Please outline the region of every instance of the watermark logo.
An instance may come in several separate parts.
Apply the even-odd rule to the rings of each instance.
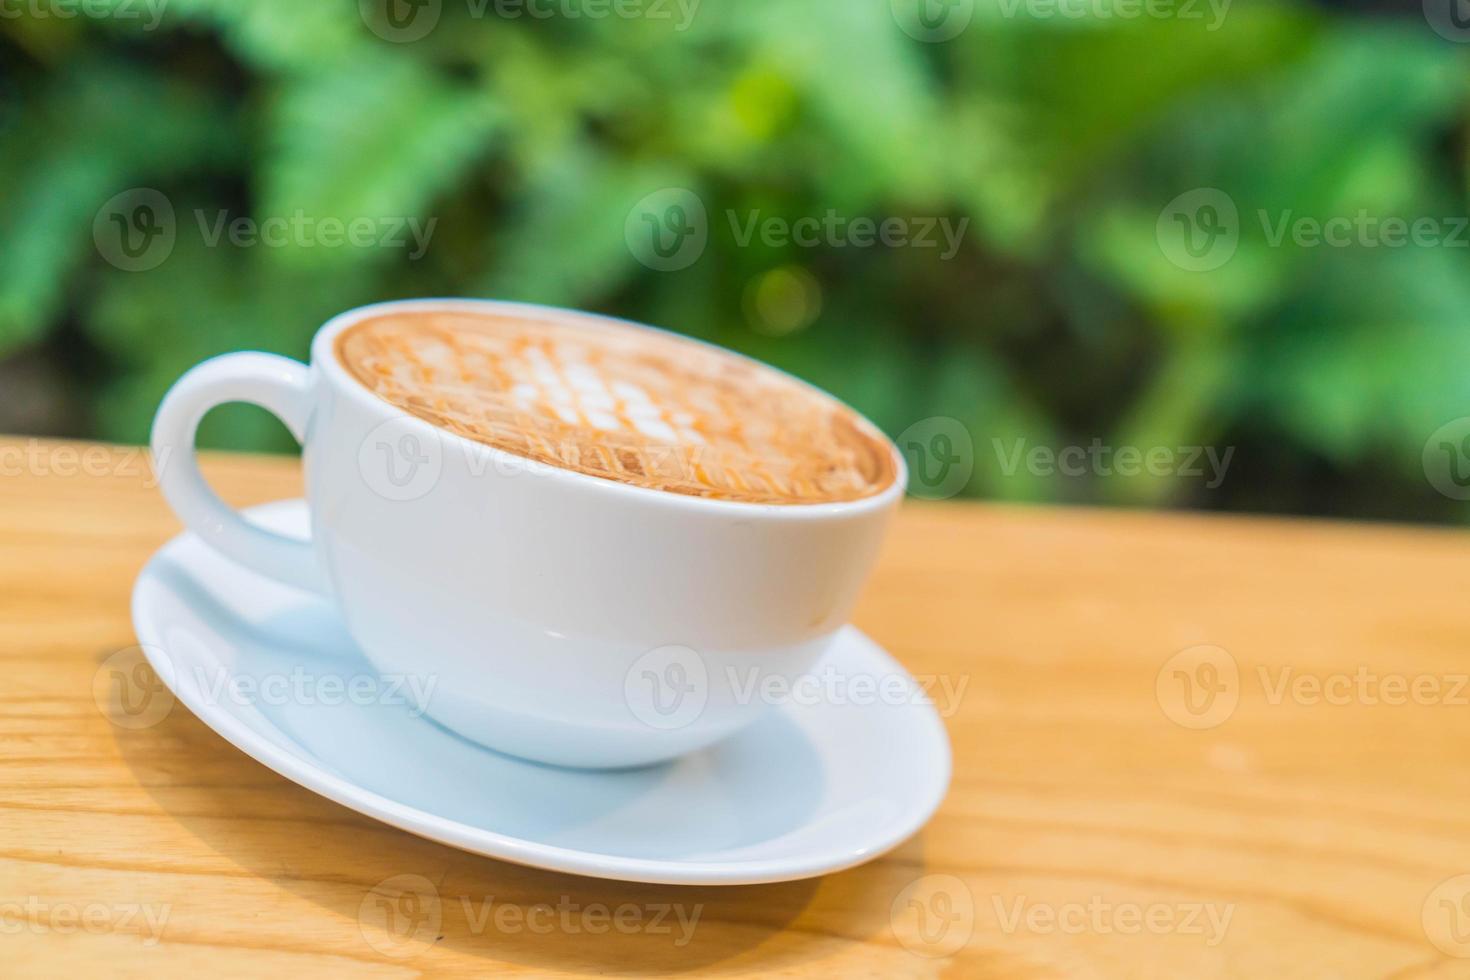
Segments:
[[[1445,424],[1435,431],[1426,442],[1422,455],[1423,471],[1428,482],[1441,494],[1454,500],[1470,500],[1470,417],[1461,417]]]
[[[1360,663],[1352,672],[1341,670],[1323,673],[1300,672],[1288,664],[1273,671],[1264,665],[1257,667],[1258,682],[1267,704],[1274,707],[1287,703],[1304,706],[1335,706],[1396,707],[1410,705],[1425,707],[1433,706],[1470,707],[1470,673],[1435,674],[1431,673],[1411,674],[1396,672],[1379,673]]]
[[[1026,439],[1016,439],[1009,448],[1002,439],[996,438],[991,441],[1003,476],[1013,477],[1023,468],[1033,476],[1050,477],[1058,475],[1075,478],[1089,475],[1099,477],[1137,477],[1146,474],[1156,477],[1192,478],[1203,480],[1205,489],[1213,490],[1222,486],[1236,447],[1193,446],[1112,446],[1095,437],[1088,445],[1072,445],[1059,448],[1042,445],[1029,446]]]
[[[1181,269],[1196,272],[1212,271],[1225,265],[1235,254],[1239,243],[1240,227],[1239,213],[1234,200],[1223,191],[1213,188],[1199,188],[1180,195],[1169,202],[1161,212],[1156,224],[1156,240],[1166,258]]]
[[[34,894],[22,900],[0,900],[0,935],[16,935],[20,933],[73,935],[79,932],[94,935],[136,934],[142,936],[141,946],[152,948],[159,943],[171,912],[171,904],[90,902],[85,904],[66,902],[46,902]]]
[[[708,214],[702,199],[692,191],[684,188],[664,188],[646,196],[629,212],[625,222],[625,240],[633,256],[641,263],[651,269],[665,272],[685,270],[701,258],[708,244],[709,230]]]
[[[1022,16],[1029,20],[1052,20],[1091,21],[1105,23],[1116,21],[1152,20],[1203,21],[1209,18],[1204,29],[1212,33],[1221,27],[1228,13],[1232,0],[999,0],[999,11],[1007,19]]]
[[[963,949],[973,936],[975,925],[975,905],[971,891],[961,878],[946,874],[928,874],[908,883],[895,898],[890,909],[890,922],[895,937],[904,948],[917,955],[930,958],[949,957]]]
[[[313,216],[301,208],[288,215],[274,215],[259,219],[247,216],[232,216],[228,211],[220,210],[211,215],[202,208],[193,212],[201,238],[207,248],[217,248],[223,242],[240,249],[260,247],[337,250],[341,248],[403,250],[410,261],[418,261],[426,254],[438,221],[436,216],[422,221],[416,216],[373,217],[359,216],[349,219]]]
[[[1352,215],[1332,215],[1324,217],[1298,214],[1290,208],[1274,214],[1259,208],[1256,213],[1264,242],[1273,249],[1289,244],[1300,249],[1359,247],[1368,249],[1416,247],[1421,248],[1470,248],[1470,219],[1465,216],[1419,216],[1412,218],[1394,215],[1383,216],[1371,214],[1367,209],[1360,209]]]
[[[922,705],[932,707],[941,717],[949,718],[958,712],[970,682],[970,675],[917,674],[910,677],[906,672],[874,673],[845,673],[832,664],[822,664],[818,668],[793,677],[752,667],[741,669],[732,665],[725,669],[725,686],[738,704],[760,703],[775,707],[789,705],[808,707],[823,705],[864,707],[879,704],[898,707]]]
[[[698,652],[686,646],[667,645],[649,651],[635,660],[626,673],[624,683],[625,701],[634,717],[648,726],[660,730],[672,730],[686,727],[699,719],[706,707],[709,695],[709,677],[707,665]]]
[[[117,651],[105,658],[94,673],[92,687],[94,700],[101,714],[118,727],[127,730],[144,730],[162,722],[172,710],[177,699],[171,690],[173,669],[167,656],[159,648],[135,646]],[[157,664],[164,676],[155,671],[153,664]]]
[[[1200,644],[1180,651],[1167,660],[1157,674],[1155,687],[1156,699],[1166,717],[1182,727],[1199,730],[1217,727],[1229,719],[1237,708],[1240,698],[1241,684],[1238,664],[1229,652],[1219,646]]]
[[[138,480],[145,489],[155,489],[158,484],[157,475],[163,471],[171,454],[169,447],[162,448],[150,467],[145,449],[139,447],[57,444],[30,437],[22,444],[0,447],[0,477],[32,476],[45,478],[102,477]]]
[[[121,192],[104,203],[95,216],[93,226],[94,243],[100,255],[113,266],[126,272],[140,272],[155,269],[171,255],[176,242],[177,228],[174,208],[166,195],[156,189],[140,187]]]
[[[810,214],[792,218],[755,209],[742,212],[729,208],[723,213],[732,244],[743,250],[757,243],[772,251],[791,248],[840,250],[873,248],[933,250],[941,261],[949,261],[960,253],[971,219],[937,215],[889,216],[848,215],[830,207],[822,215]],[[666,188],[642,198],[625,219],[625,241],[638,262],[658,271],[679,271],[693,265],[706,251],[711,233],[709,214],[702,200],[694,192],[680,188]]]
[[[422,220],[416,216],[355,217],[350,219],[312,216],[300,208],[290,214],[261,217],[233,216],[229,211],[196,209],[192,213],[203,247],[320,249],[329,252],[346,248],[403,250],[412,262],[426,255],[438,218]],[[151,188],[133,188],[110,198],[95,215],[93,226],[94,243],[100,255],[112,265],[129,273],[153,270],[172,256],[180,231],[173,203],[161,192]]]
[[[899,26],[910,38],[927,43],[942,43],[958,37],[971,24],[975,11],[975,0],[890,0],[892,15]]]
[[[233,672],[218,666],[210,667],[200,664],[193,667],[193,687],[208,705],[231,704],[242,707],[279,707],[291,705],[332,707],[345,705],[406,707],[412,716],[419,717],[426,713],[438,681],[437,674],[366,673],[352,674],[310,672],[298,665],[285,672],[273,672],[255,675]]]
[[[1439,883],[1425,898],[1421,912],[1421,923],[1426,937],[1440,951],[1454,958],[1470,958],[1470,874],[1461,874]]]
[[[975,459],[973,439],[968,428],[958,420],[950,417],[930,417],[912,424],[899,435],[896,444],[904,456],[909,470],[909,493],[916,497],[934,500],[948,499],[962,492],[972,477]]]
[[[1235,910],[1234,904],[1193,902],[1173,903],[1113,902],[1099,895],[1090,896],[1086,901],[1056,903],[1030,902],[1024,894],[1007,901],[999,895],[992,895],[992,903],[1001,931],[1009,935],[1024,932],[1039,935],[1138,935],[1142,934],[1196,936],[1203,938],[1205,946],[1213,948],[1224,940]]]
[[[394,43],[411,43],[422,39],[436,28],[442,14],[442,0],[359,0],[359,12],[363,21],[372,32],[384,40]]]
[[[443,471],[444,460],[443,441],[436,429],[422,420],[409,416],[397,416],[381,423],[370,431],[359,447],[358,456],[359,471],[367,487],[383,499],[396,502],[406,502],[423,498],[437,486]]]
[[[1250,223],[1244,225],[1234,199],[1215,188],[1199,188],[1176,197],[1161,211],[1156,228],[1158,243],[1167,260],[1187,271],[1209,271],[1221,267],[1236,253],[1242,235],[1249,231],[1253,240],[1270,249],[1290,247],[1299,249],[1338,248],[1378,249],[1423,248],[1470,249],[1470,218],[1464,215],[1412,216],[1374,214],[1364,207],[1351,214],[1305,215],[1291,209],[1255,209]]]
[[[148,32],[155,30],[162,22],[169,0],[0,0],[0,21],[24,18],[34,20],[58,19],[63,20],[85,17],[92,20],[143,21],[139,29]]]
[[[417,955],[440,939],[444,907],[458,907],[464,928],[471,936],[532,934],[542,936],[604,936],[609,934],[667,936],[675,948],[685,948],[692,942],[705,905],[663,902],[623,903],[582,902],[570,894],[559,895],[554,903],[547,901],[530,904],[499,900],[494,896],[442,896],[432,881],[418,874],[399,874],[378,883],[363,896],[357,917],[361,934],[373,950],[401,960]]]
[[[732,239],[738,248],[747,248],[757,239],[768,249],[801,248],[854,249],[885,248],[934,249],[941,261],[950,261],[959,253],[970,224],[968,216],[955,220],[941,215],[872,217],[865,215],[849,216],[829,207],[821,216],[811,215],[790,219],[777,215],[768,215],[758,209],[742,213],[728,209],[726,216]]]
[[[704,659],[693,649],[677,645],[657,648],[639,657],[625,675],[625,700],[634,716],[651,727],[665,730],[685,727],[699,718],[706,707],[712,690],[718,690],[722,698],[735,705],[761,704],[771,708],[830,706],[927,706],[946,719],[959,711],[971,679],[969,675],[887,673],[845,672],[828,663],[793,675],[750,664],[728,664],[713,674]]]
[[[442,923],[442,905],[437,888],[429,879],[417,874],[399,874],[380,881],[364,894],[359,906],[358,917],[359,930],[365,941],[377,952],[395,958],[409,958],[432,946],[439,936]]]
[[[1454,43],[1470,43],[1470,0],[1423,0],[1423,14],[1430,27],[1441,37]]]
[[[424,498],[438,486],[445,466],[452,462],[458,474],[471,480],[488,480],[555,477],[582,470],[589,454],[585,443],[575,440],[538,439],[535,448],[539,458],[521,456],[458,434],[448,418],[443,428],[412,415],[399,415],[378,424],[359,443],[357,457],[359,471],[365,485],[378,496],[391,501],[410,501]],[[650,444],[628,448],[616,458],[623,472],[639,477],[651,472],[687,480],[697,479],[708,446],[683,443],[664,445]],[[578,402],[565,386],[541,389],[558,412],[578,413],[610,428],[621,424],[592,399]],[[598,454],[591,462],[594,472],[605,472],[606,459]],[[5,454],[0,452],[0,476],[5,474]],[[529,412],[534,406],[527,400],[521,405]]]
[[[674,948],[685,948],[692,941],[704,908],[703,904],[626,902],[610,905],[601,902],[583,903],[566,894],[559,896],[556,903],[542,902],[529,905],[498,901],[492,896],[484,896],[477,901],[468,896],[459,896],[465,921],[471,934],[480,936],[492,927],[500,934],[577,935],[638,934],[670,937]]]
[[[1167,661],[1156,678],[1156,694],[1165,715],[1182,726],[1194,729],[1213,728],[1228,720],[1248,692],[1266,707],[1277,708],[1286,705],[1305,707],[1470,707],[1470,673],[1424,673],[1382,672],[1362,663],[1350,669],[1314,671],[1291,665],[1257,665],[1252,675],[1242,676],[1233,657],[1221,648],[1202,644],[1180,652]]]
[[[482,20],[492,17],[503,20],[527,19],[545,21],[554,19],[599,21],[608,19],[662,21],[671,22],[674,31],[682,33],[690,29],[702,0],[464,0],[463,10],[470,19]],[[442,13],[442,0],[359,0],[359,10],[363,21],[374,34],[391,43],[410,43],[423,39],[438,26]]]

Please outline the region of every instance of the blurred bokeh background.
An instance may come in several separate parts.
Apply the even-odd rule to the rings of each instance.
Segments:
[[[1184,507],[1438,521],[1461,520],[1470,481],[1470,241],[1466,204],[1469,14],[1446,0],[1394,11],[1238,0],[120,0],[2,0],[0,33],[0,432],[142,442],[161,394],[186,367],[213,354],[252,347],[305,358],[309,336],[329,315],[369,301],[430,294],[515,298],[608,312],[676,329],[760,357],[835,392],[903,441],[936,496]],[[290,451],[290,436],[263,412],[238,406],[211,415],[203,441],[216,447]]]

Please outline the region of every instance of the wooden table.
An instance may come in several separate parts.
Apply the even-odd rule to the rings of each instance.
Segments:
[[[132,580],[150,553],[177,531],[136,450],[0,440],[0,650],[9,673],[0,691],[0,973],[12,976],[185,973],[209,976],[411,975],[709,973],[843,976],[1150,977],[1470,977],[1470,619],[1470,537],[1459,531],[1254,519],[964,505],[907,505],[856,620],[914,671],[968,686],[945,708],[957,763],[951,795],[926,830],[878,862],[816,881],[725,889],[630,885],[541,872],[470,855],[383,826],[301,789],[236,751],[182,708],[138,730],[110,721],[103,664],[134,642],[127,607]],[[437,928],[397,946],[368,912],[381,881],[408,874],[432,881],[439,897]],[[241,505],[300,493],[294,461],[216,455],[206,468],[226,497]],[[599,919],[550,916],[553,909],[641,910],[649,927],[591,931]],[[691,937],[651,927],[656,908],[667,905],[701,914]],[[520,907],[497,925],[485,905]]]

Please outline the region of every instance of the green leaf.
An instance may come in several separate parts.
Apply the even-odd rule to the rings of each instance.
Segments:
[[[434,201],[461,182],[491,148],[503,118],[495,99],[483,91],[447,82],[422,65],[404,58],[361,58],[341,67],[288,79],[270,115],[269,151],[263,165],[264,183],[258,219],[357,220],[431,219]],[[341,256],[351,260],[379,257],[384,250],[375,247],[326,249],[293,236],[291,247],[279,251],[282,261],[308,262]]]
[[[0,145],[0,175],[7,189],[7,207],[0,211],[0,265],[7,273],[0,281],[0,351],[34,339],[60,314],[69,278],[88,257],[97,260],[92,230],[100,209],[112,197],[140,184],[163,185],[194,168],[208,168],[233,155],[236,144],[229,126],[230,116],[219,103],[188,85],[170,84],[125,64],[80,61],[54,82],[44,99],[29,104],[7,124]]]
[[[1250,362],[1237,380],[1252,379],[1237,395],[1245,410],[1271,420],[1297,442],[1341,463],[1381,449],[1389,449],[1405,466],[1417,469],[1422,444],[1437,427],[1470,413],[1470,334],[1463,329],[1464,311],[1470,307],[1470,280],[1464,275],[1465,246],[1358,250],[1319,270],[1317,279],[1305,284],[1271,330],[1259,330],[1250,337]],[[1411,291],[1395,288],[1411,281]]]
[[[851,3],[846,0],[813,0],[805,3],[764,4],[754,8],[745,25],[763,66],[781,66],[823,138],[822,162],[830,167],[823,182],[828,205],[839,209],[861,207],[874,198],[929,200],[940,194],[938,169],[945,148],[933,135],[942,129],[935,83],[924,67],[921,47],[899,31],[887,3]],[[834,153],[843,165],[831,168]]]
[[[171,255],[155,269],[137,274],[110,269],[99,276],[97,298],[88,315],[93,338],[116,367],[95,401],[101,435],[119,441],[146,442],[149,424],[166,389],[189,367],[212,356],[238,350],[262,350],[306,360],[310,338],[324,321],[340,311],[381,298],[367,272],[326,276],[272,262],[264,250],[209,246],[198,235],[181,235]],[[262,413],[233,408],[222,410],[205,427],[201,445],[287,450],[294,445],[279,423]]]
[[[684,175],[670,170],[606,159],[586,147],[572,147],[554,164],[535,174],[525,186],[516,188],[516,204],[504,223],[493,230],[493,262],[480,290],[494,296],[563,305],[587,305],[636,274],[649,271],[637,263],[624,232],[629,214],[645,196],[665,188],[684,186]]]
[[[231,48],[246,63],[266,69],[310,71],[382,42],[370,34],[365,23],[358,15],[356,0],[333,3],[304,3],[297,0],[167,0],[165,24],[171,27],[195,24],[217,29]],[[137,4],[138,0],[108,0],[113,4]]]

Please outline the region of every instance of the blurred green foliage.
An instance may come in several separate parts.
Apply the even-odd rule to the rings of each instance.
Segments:
[[[567,16],[589,4],[559,0],[556,17],[507,16],[467,0],[443,0],[439,23],[422,39],[396,44],[370,28],[372,3],[283,0],[167,0],[158,27],[120,15],[160,0],[94,0],[89,18],[30,15],[0,19],[0,380],[9,390],[0,426],[141,442],[162,392],[189,365],[219,352],[254,347],[304,358],[308,337],[330,314],[374,300],[430,294],[515,298],[617,313],[712,340],[777,364],[840,395],[895,435],[933,415],[960,419],[975,437],[970,495],[1443,518],[1459,511],[1426,484],[1420,455],[1431,432],[1470,411],[1470,248],[1272,245],[1256,215],[1436,217],[1465,215],[1465,59],[1419,17],[1363,18],[1285,3],[1234,5],[1214,30],[1210,20],[1029,17],[1027,4],[980,0],[966,30],[939,44],[914,39],[886,0],[750,0],[696,3],[686,30],[678,3],[669,18]],[[1097,438],[1115,446],[1237,446],[1230,478],[1217,491],[1185,478],[1060,478],[1002,467],[999,445],[1083,446]],[[969,219],[963,247],[947,262],[936,249],[741,244],[733,226],[754,213],[790,221],[834,212],[847,217]],[[208,238],[217,214],[261,220],[278,216],[436,220],[426,255],[384,247],[241,247]],[[631,208],[660,188],[691,188],[709,209],[709,247],[689,268],[664,273],[641,264],[624,233]],[[103,204],[133,187],[161,190],[177,213],[177,242],[157,268],[129,272],[106,260],[93,234]],[[1159,221],[1170,201],[1197,188],[1219,188],[1239,209],[1239,248],[1220,268],[1195,272],[1172,259]],[[237,410],[210,419],[207,441],[236,448],[287,448],[290,437],[262,413]]]

